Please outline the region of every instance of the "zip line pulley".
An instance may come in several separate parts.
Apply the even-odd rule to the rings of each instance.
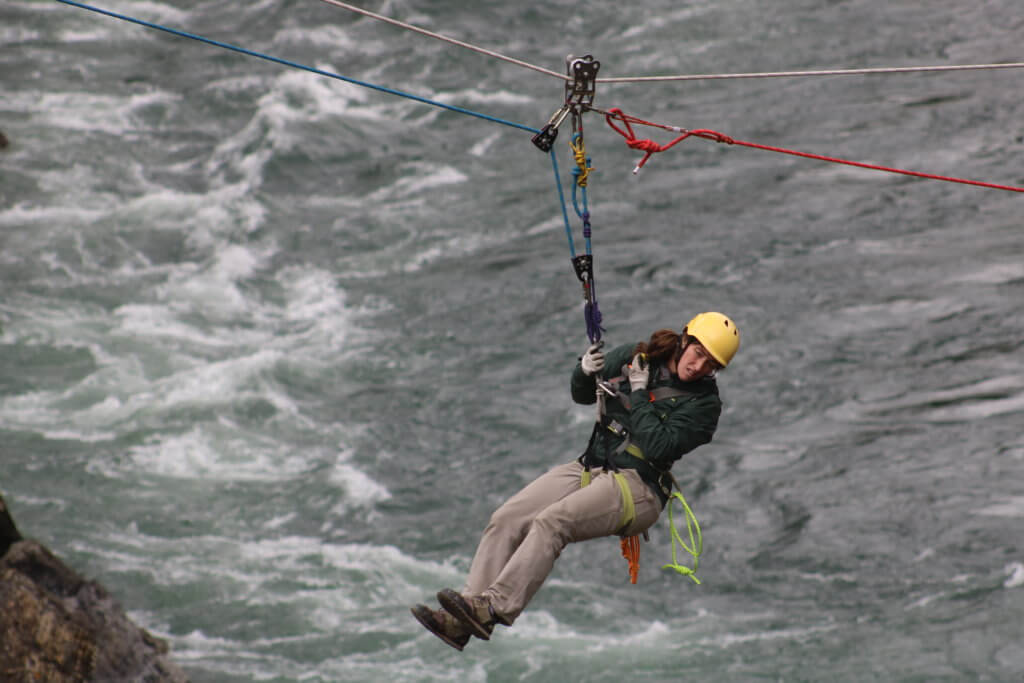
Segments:
[[[591,54],[576,58],[569,54],[566,59],[567,74],[571,78],[565,82],[565,101],[542,128],[532,139],[533,144],[543,151],[549,153],[557,136],[558,129],[568,115],[572,114],[575,121],[580,115],[580,109],[592,105],[596,89],[597,74],[600,68],[600,62],[595,60]]]

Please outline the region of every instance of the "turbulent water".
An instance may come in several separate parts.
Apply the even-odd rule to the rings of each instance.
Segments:
[[[0,129],[10,143],[0,151],[0,488],[21,527],[80,571],[108,585],[136,622],[169,641],[174,658],[195,681],[1018,681],[1024,678],[1024,207],[1020,194],[871,171],[692,138],[653,158],[635,177],[636,153],[594,113],[584,116],[598,296],[610,344],[633,342],[709,308],[731,314],[743,333],[742,351],[719,381],[726,406],[715,441],[688,456],[674,469],[705,531],[698,585],[660,568],[672,553],[664,517],[643,549],[639,583],[632,586],[614,538],[570,547],[519,622],[459,654],[420,628],[407,608],[461,582],[489,512],[532,477],[582,451],[594,413],[570,401],[567,378],[587,339],[551,163],[512,122],[538,129],[561,104],[560,80],[311,0],[105,2],[101,7],[501,119],[485,120],[178,37],[52,1],[9,0],[0,7]],[[1021,62],[1024,27],[1019,1],[778,0],[511,3],[440,0],[367,4],[367,8],[561,73],[566,54],[594,54],[602,77]],[[1024,186],[1023,70],[599,85],[594,104],[669,125],[714,129],[736,139],[949,176]],[[564,132],[556,143],[564,183],[572,163]],[[637,135],[668,143],[673,133],[641,127]],[[580,249],[580,222],[570,206],[571,226]]]

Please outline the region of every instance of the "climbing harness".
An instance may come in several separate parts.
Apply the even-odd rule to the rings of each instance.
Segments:
[[[628,378],[628,365],[621,367],[620,375],[610,380],[597,380],[597,418],[586,449],[578,460],[584,469],[581,475],[581,488],[592,482],[591,467],[599,463],[603,470],[614,477],[620,488],[623,506],[623,514],[618,528],[624,531],[635,519],[635,503],[626,478],[619,470],[615,457],[622,453],[630,455],[658,474],[657,484],[668,501],[670,536],[672,543],[672,562],[663,566],[700,583],[696,575],[699,557],[702,553],[702,535],[695,515],[681,492],[681,488],[670,471],[660,471],[646,458],[641,448],[632,440],[628,429],[605,412],[605,402],[609,397],[617,400],[628,412],[632,405],[631,396],[618,391],[618,386]],[[631,584],[637,583],[640,551],[640,534],[620,538],[621,553],[628,563]],[[665,399],[680,399],[694,396],[689,392],[675,387],[662,385],[646,390],[648,402],[653,402]],[[597,437],[604,428],[621,438],[620,444],[610,454],[607,449],[601,457],[596,454]],[[672,507],[674,500],[681,502],[690,543],[685,543],[676,527]],[[692,568],[679,564],[677,546],[689,553],[695,560]],[[657,381],[666,381],[670,374],[666,367],[658,366]],[[642,534],[645,541],[650,540],[646,529]]]
[[[621,472],[616,470],[609,472],[619,487],[623,503],[623,513],[618,528],[624,530],[635,521],[635,502],[627,480]],[[620,541],[620,545],[623,555],[627,559],[631,583],[636,584],[638,579],[640,544],[638,535],[628,536],[623,536]],[[586,464],[581,475],[581,488],[588,486],[592,480],[590,468]],[[643,536],[646,541],[648,536],[645,530]],[[673,562],[676,557],[673,553]]]

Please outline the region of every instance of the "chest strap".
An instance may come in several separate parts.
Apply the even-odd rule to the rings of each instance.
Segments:
[[[599,390],[619,401],[627,411],[631,411],[631,395],[622,393],[618,388],[628,377],[628,365],[623,365],[620,371],[620,376],[598,383]],[[692,395],[692,392],[669,386],[661,386],[646,390],[649,402],[653,402],[665,399]],[[657,373],[657,381],[669,381],[670,375],[669,370],[664,366],[659,366]]]

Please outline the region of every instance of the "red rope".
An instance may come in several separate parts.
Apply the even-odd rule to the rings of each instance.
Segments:
[[[607,123],[614,130],[624,137],[628,146],[645,152],[644,156],[632,172],[637,173],[654,153],[665,151],[688,137],[699,137],[721,143],[736,145],[851,166],[936,180],[959,183],[1015,192],[1024,192],[1024,187],[1011,186],[907,170],[860,162],[738,140],[716,131],[705,129],[687,130],[649,122],[624,114],[619,108],[614,108],[605,113]],[[670,142],[663,145],[649,139],[637,139],[630,123],[653,126],[682,133]],[[621,120],[625,128],[621,128],[614,123],[615,119]]]

